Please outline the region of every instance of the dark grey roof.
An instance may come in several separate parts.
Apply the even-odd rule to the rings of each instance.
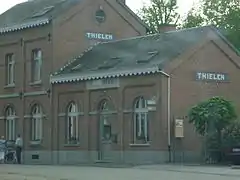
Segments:
[[[29,0],[29,1],[19,4],[16,5],[2,14],[0,16],[0,34],[14,31],[29,28],[35,27],[47,24],[49,23],[51,19],[62,13],[66,10],[73,6],[82,1],[83,0]],[[147,28],[148,28],[146,24],[145,25],[138,16],[125,4],[120,1],[116,1],[124,8],[141,24]]]
[[[201,42],[204,38],[208,37],[209,32],[216,29],[211,26],[206,26],[204,27],[187,29],[159,34],[145,36],[128,39],[105,43],[101,43],[97,45],[85,52],[77,58],[69,62],[51,77],[53,83],[58,82],[67,82],[111,77],[124,76],[145,73],[152,73],[164,67],[165,63],[169,62],[193,46]]]
[[[60,14],[65,10],[68,9],[81,1],[82,0],[32,0],[19,4],[16,5],[2,14],[0,16],[0,33],[4,33],[23,29],[43,25],[49,23],[50,20]]]

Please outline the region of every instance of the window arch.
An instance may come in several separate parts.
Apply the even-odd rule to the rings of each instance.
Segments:
[[[35,104],[32,108],[32,112],[31,113],[32,117],[31,122],[31,140],[34,141],[41,141],[42,139],[42,135],[43,127],[42,129],[43,119],[43,112],[42,108],[39,104]]]
[[[134,143],[148,143],[149,139],[149,128],[148,113],[147,102],[143,97],[139,97],[135,100],[134,107],[134,127],[133,131],[134,133],[134,138],[133,136]]]
[[[72,102],[68,105],[67,110],[67,127],[66,136],[66,140],[68,144],[75,144],[79,143],[79,129],[78,114],[79,116],[77,104],[74,102]]]
[[[6,139],[9,140],[15,140],[16,138],[16,113],[14,108],[9,106],[9,108],[8,106],[5,112],[6,120],[5,124],[6,122]]]

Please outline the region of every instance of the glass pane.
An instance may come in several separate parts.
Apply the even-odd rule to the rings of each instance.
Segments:
[[[104,141],[105,140],[111,140],[111,126],[109,123],[108,125],[104,125],[103,132]]]
[[[138,109],[139,107],[139,99],[138,99],[135,104],[135,108]]]
[[[9,76],[9,80],[10,82],[8,83],[13,84],[14,82],[14,66],[15,65],[11,64]]]
[[[105,101],[103,103],[102,101],[101,108],[99,108],[103,111],[105,111],[109,110],[108,103],[109,102]]]
[[[39,130],[39,134],[38,139],[41,140],[42,138],[42,118],[41,117],[38,119],[39,123],[39,127],[38,125]]]
[[[33,117],[32,122],[32,140],[35,140],[36,129],[34,128],[36,127],[35,123],[35,119]]]
[[[136,137],[139,137],[141,134],[141,129],[140,120],[140,116],[137,112],[135,115],[135,129]]]
[[[34,79],[35,81],[40,80],[40,65],[38,60],[35,60],[34,63]]]

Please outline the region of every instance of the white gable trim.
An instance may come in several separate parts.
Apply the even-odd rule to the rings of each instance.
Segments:
[[[86,74],[87,75],[81,75],[84,73],[74,74],[67,74],[52,76],[50,78],[50,83],[54,84],[61,83],[76,82],[83,81],[100,79],[109,78],[123,77],[130,76],[135,76],[152,74],[156,73],[161,72],[158,67],[154,67],[152,68],[151,68],[127,70],[118,71],[118,70],[110,72],[108,72],[94,73],[94,72]]]
[[[32,28],[45,25],[48,24],[49,24],[50,20],[48,19],[41,19],[43,20],[39,20],[25,23],[15,25],[3,27],[4,28],[0,28],[0,34],[2,34],[12,32],[21,30],[29,28]]]

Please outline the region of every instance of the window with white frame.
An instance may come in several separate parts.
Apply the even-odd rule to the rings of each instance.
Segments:
[[[35,82],[41,81],[41,77],[42,65],[42,51],[40,49],[36,49],[32,51],[32,81]]]
[[[14,55],[12,54],[7,54],[6,57],[6,84],[9,85],[14,85],[15,75],[15,64]]]
[[[15,140],[16,138],[16,115],[15,111],[12,107],[8,107],[6,110],[5,114],[6,118],[6,140]]]
[[[140,97],[136,99],[134,106],[134,139],[134,143],[148,143],[149,139],[149,127],[148,114],[147,101],[142,97]]]
[[[67,127],[66,136],[66,140],[68,144],[78,144],[79,142],[79,131],[78,133],[79,128],[78,115],[78,111],[77,104],[73,102],[69,104],[67,111]]]
[[[42,134],[43,128],[42,130],[43,118],[43,114],[42,107],[40,105],[36,104],[35,104],[32,109],[32,113],[31,126],[31,140],[34,141],[41,141],[42,139]]]

